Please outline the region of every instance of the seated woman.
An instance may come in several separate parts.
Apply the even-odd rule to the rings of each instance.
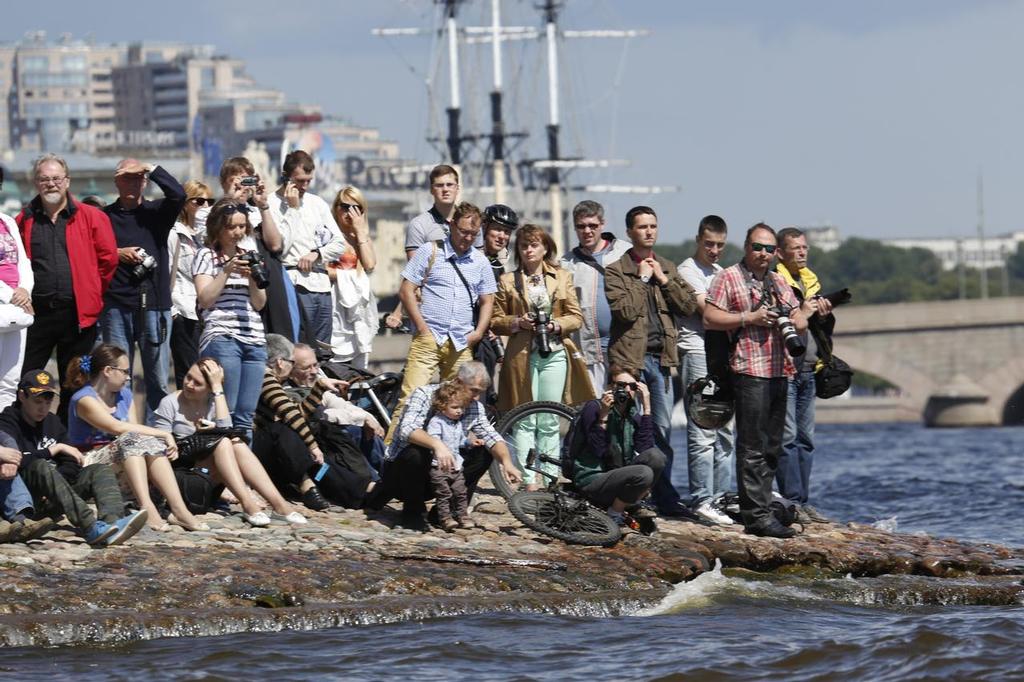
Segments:
[[[611,381],[601,398],[589,401],[582,407],[571,434],[570,450],[573,460],[573,481],[579,491],[598,507],[606,509],[611,517],[621,524],[625,521],[624,512],[644,497],[661,474],[666,464],[665,455],[655,447],[654,430],[649,389],[631,371],[612,365],[609,374]],[[635,511],[634,517],[649,517],[654,514],[640,508]],[[641,397],[641,409],[637,409],[637,395]]]
[[[497,405],[498,411],[507,411],[522,403],[534,400],[554,401],[574,405],[594,397],[586,365],[569,335],[582,326],[583,320],[571,273],[557,266],[557,251],[553,238],[537,225],[526,225],[517,232],[516,250],[517,270],[500,276],[491,331],[509,338],[499,380],[500,389]],[[558,416],[540,415],[522,420],[513,435],[514,450],[528,489],[540,488],[543,482],[534,481],[533,472],[524,469],[525,458],[531,447],[555,457],[560,449],[560,426]],[[547,345],[541,343],[538,316],[546,317]],[[543,469],[557,475],[557,466],[543,463]]]
[[[333,390],[345,382],[322,378],[317,381],[300,406],[285,390],[282,384],[289,376],[294,365],[294,344],[278,334],[268,334],[266,339],[267,369],[257,407],[253,451],[278,485],[292,485],[297,488],[306,507],[318,511],[325,509],[330,505],[324,496],[347,508],[361,508],[365,495],[373,489],[369,465],[357,446],[352,445],[353,452],[348,450],[332,436],[331,432],[320,423],[307,421],[307,415],[312,415],[320,404],[325,390]],[[326,466],[322,444],[333,445]],[[311,427],[317,427],[317,435]]]
[[[221,438],[207,457],[194,462],[182,463],[186,466],[202,466],[208,468],[214,481],[225,485],[243,507],[243,520],[256,527],[268,526],[273,518],[296,524],[304,524],[308,521],[285,501],[258,460],[246,444],[241,439]],[[223,391],[224,370],[213,358],[205,358],[190,367],[183,380],[181,390],[165,396],[153,416],[152,426],[172,432],[176,438],[186,437],[205,427],[232,427],[232,422]],[[274,509],[272,517],[264,513],[249,489],[250,484]]]
[[[139,507],[146,511],[149,526],[160,531],[168,529],[149,495],[149,484],[153,484],[165,498],[171,511],[166,521],[189,530],[210,530],[207,525],[198,521],[187,508],[180,493],[170,462],[178,453],[172,433],[136,423],[132,403],[133,396],[129,381],[131,372],[126,351],[112,344],[100,344],[90,354],[73,358],[68,366],[65,388],[75,391],[71,399],[68,421],[68,441],[85,455],[83,466],[104,462],[122,469]]]

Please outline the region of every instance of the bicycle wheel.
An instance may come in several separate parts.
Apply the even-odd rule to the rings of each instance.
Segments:
[[[576,414],[576,410],[568,405],[551,401],[534,401],[520,405],[506,413],[496,425],[496,429],[505,441],[514,462],[527,481],[532,477],[544,486],[548,481],[538,473],[526,470],[524,465],[531,447],[550,459],[559,460],[562,442]],[[495,460],[490,466],[490,480],[501,495],[507,499],[520,490],[504,480],[499,464]],[[545,461],[537,457],[538,462],[550,477],[557,477],[559,473],[559,464]],[[538,417],[542,418],[545,434],[538,437],[537,431]]]
[[[508,499],[509,508],[514,517],[529,528],[571,544],[576,544],[607,547],[615,544],[621,537],[621,529],[607,514],[593,507],[581,499],[565,495],[559,495],[546,491],[525,491],[516,493]]]

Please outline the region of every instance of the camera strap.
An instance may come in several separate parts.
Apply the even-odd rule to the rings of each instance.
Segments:
[[[477,324],[479,315],[479,307],[478,298],[473,296],[472,290],[467,280],[456,263],[457,256],[452,258],[451,263],[453,268],[465,287],[469,298],[473,313],[473,320],[474,326]]]

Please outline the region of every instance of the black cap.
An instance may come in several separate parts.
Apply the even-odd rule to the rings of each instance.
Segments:
[[[502,204],[495,204],[485,208],[483,215],[483,223],[493,223],[508,229],[514,230],[518,227],[519,223],[518,217],[515,211],[506,205]]]
[[[24,374],[18,386],[18,390],[23,391],[32,396],[48,393],[55,394],[59,393],[59,385],[55,378],[48,372],[44,370],[32,370]]]

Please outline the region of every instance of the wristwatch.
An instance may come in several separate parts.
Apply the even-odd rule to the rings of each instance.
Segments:
[[[651,275],[645,275],[640,277],[641,281],[646,284],[647,283],[649,283],[651,279]]]

